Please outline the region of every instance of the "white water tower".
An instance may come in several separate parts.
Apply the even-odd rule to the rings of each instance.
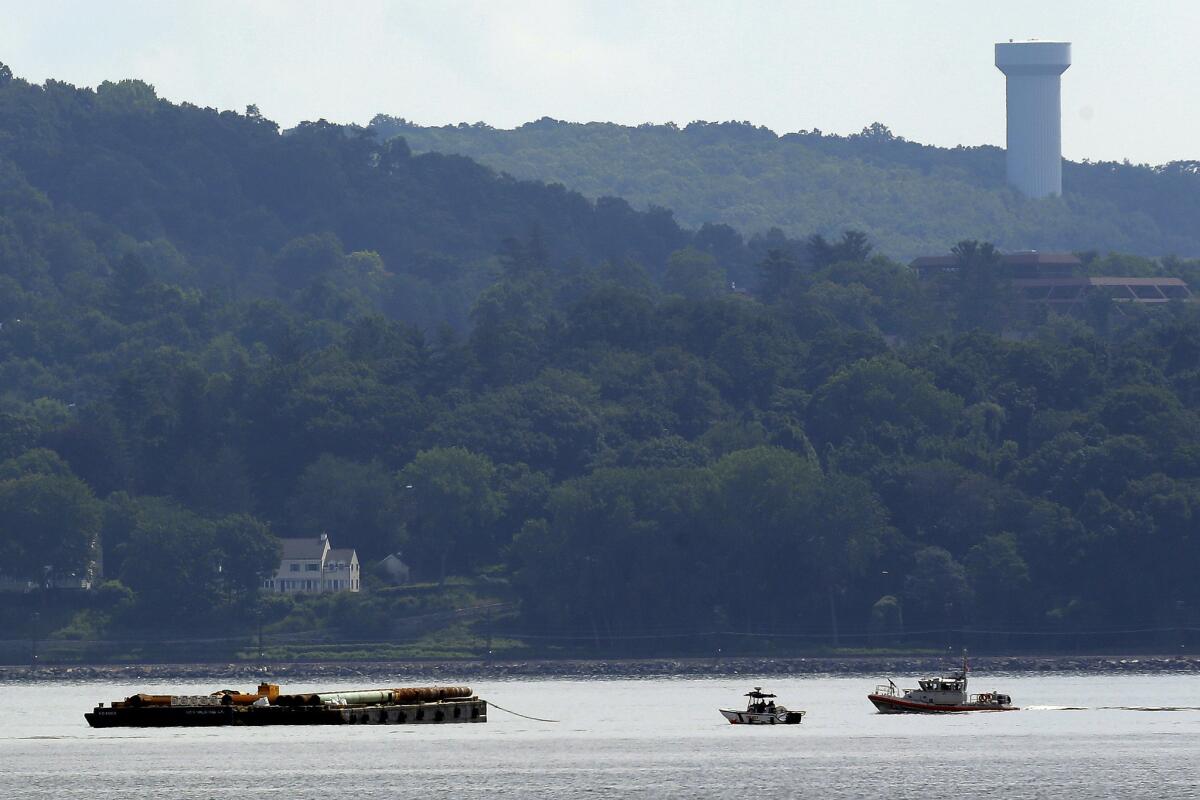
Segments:
[[[995,44],[995,65],[1006,75],[1007,133],[1007,178],[1009,183],[1028,197],[1037,198],[1062,195],[1062,170],[1060,76],[1071,65],[1071,44],[1067,42],[1031,41],[1011,41]]]

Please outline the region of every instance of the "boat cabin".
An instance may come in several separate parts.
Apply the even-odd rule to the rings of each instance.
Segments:
[[[903,698],[917,702],[953,705],[963,703],[968,699],[967,688],[966,670],[964,665],[963,671],[946,676],[922,678],[918,680],[918,689],[905,689]]]
[[[761,687],[755,687],[753,691],[744,694],[748,698],[747,711],[753,713],[774,713],[776,709],[776,705],[774,701],[776,694],[764,693],[761,691]]]
[[[932,692],[944,691],[949,692],[961,692],[965,691],[966,685],[966,680],[955,677],[938,677],[936,678],[923,678],[918,680],[919,688],[925,691]]]

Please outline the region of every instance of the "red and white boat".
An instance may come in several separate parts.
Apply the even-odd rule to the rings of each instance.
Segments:
[[[961,670],[942,677],[930,677],[918,679],[918,688],[901,690],[889,679],[887,685],[879,685],[868,697],[880,713],[957,713],[975,711],[1011,711],[1020,709],[1012,705],[1010,696],[995,691],[970,695],[967,690],[968,663],[964,652]]]

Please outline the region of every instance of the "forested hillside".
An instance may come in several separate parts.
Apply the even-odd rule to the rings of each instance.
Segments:
[[[823,642],[923,643],[930,630],[969,625],[984,631],[1054,633],[1196,625],[1200,609],[1200,312],[1190,303],[1146,309],[1092,297],[1077,318],[1057,318],[1016,303],[987,246],[963,242],[960,272],[925,283],[854,231],[825,238],[743,237],[721,226],[682,230],[667,211],[636,212],[621,200],[591,202],[561,188],[504,178],[462,157],[412,154],[356,129],[314,123],[285,135],[251,109],[244,115],[170,104],[136,81],[90,89],[25,83],[0,69],[0,574],[11,579],[82,573],[98,540],[106,583],[65,617],[31,623],[27,599],[0,597],[0,618],[14,637],[40,624],[59,637],[101,637],[156,630],[230,634],[260,622],[386,640],[410,606],[383,590],[304,603],[264,602],[255,587],[276,562],[276,536],[328,534],[367,564],[400,550],[421,582],[474,578],[502,587],[519,603],[507,633],[542,647],[593,646],[600,652],[692,652],[712,644],[711,634],[820,636]],[[1121,268],[1155,273],[1163,265],[1130,256]],[[1198,263],[1173,261],[1170,271],[1195,276]],[[741,275],[755,293],[729,291]],[[1042,640],[991,639],[996,647]]]
[[[917,255],[942,254],[963,237],[990,241],[1005,249],[1122,251],[1150,256],[1200,256],[1200,169],[1197,162],[1178,162],[1158,167],[1111,163],[1065,163],[1063,198],[1030,202],[1005,186],[1004,150],[994,147],[937,148],[903,140],[878,123],[848,138],[805,131],[781,136],[748,123],[624,126],[608,123],[577,124],[544,119],[507,131],[480,124],[427,128],[380,114],[370,126],[381,138],[402,137],[414,150],[464,154],[514,176],[561,184],[592,197],[616,194],[638,207],[671,207],[686,226],[721,221],[748,235],[775,227],[792,236],[835,233],[846,228],[861,230],[892,256],[906,261]]]
[[[429,325],[449,319],[461,327],[478,292],[494,280],[497,243],[509,236],[537,231],[562,258],[592,262],[627,259],[654,264],[691,240],[667,212],[636,213],[616,198],[594,203],[563,189],[498,176],[466,158],[434,154],[413,158],[402,141],[380,147],[365,131],[318,123],[305,124],[281,138],[277,126],[251,109],[244,115],[173,104],[157,99],[151,86],[135,81],[107,82],[92,92],[49,80],[43,87],[0,77],[0,154],[6,206],[32,214],[50,208],[90,236],[128,237],[152,277],[238,296],[309,294],[307,302],[358,311],[375,310]],[[89,255],[70,251],[71,242],[55,267],[58,272],[87,271]]]

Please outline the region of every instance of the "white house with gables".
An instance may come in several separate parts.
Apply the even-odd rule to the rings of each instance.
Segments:
[[[291,593],[360,592],[360,566],[355,549],[336,549],[331,547],[327,534],[322,533],[319,537],[305,538],[281,538],[282,551],[281,562],[275,575],[264,580],[262,588],[265,592]]]

